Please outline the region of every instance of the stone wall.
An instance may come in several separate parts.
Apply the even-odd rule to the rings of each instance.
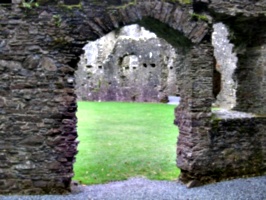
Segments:
[[[238,84],[236,96],[237,97],[235,110],[250,112],[262,115],[265,115],[266,111],[266,107],[265,103],[266,99],[266,72],[266,61],[265,57],[266,53],[265,49],[266,45],[265,32],[265,28],[262,28],[265,21],[254,20],[246,22],[252,24],[252,25],[247,26],[246,23],[235,27],[235,29],[231,28],[239,35],[239,31],[248,30],[251,28],[255,31],[246,31],[246,35],[241,38],[247,43],[244,46],[243,43],[238,43],[238,56],[239,58],[238,67],[235,73],[235,79],[237,80]]]
[[[74,75],[83,48],[88,40],[95,40],[116,29],[136,22],[152,26],[159,35],[175,47],[179,46],[185,59],[179,73],[181,102],[176,111],[176,118],[175,122],[180,128],[177,151],[177,163],[181,170],[180,179],[185,183],[197,182],[204,183],[211,181],[221,174],[220,169],[225,167],[225,173],[232,169],[236,173],[239,164],[241,173],[227,174],[223,178],[250,175],[251,171],[245,171],[244,168],[254,166],[249,160],[256,162],[257,170],[252,171],[252,174],[261,174],[265,167],[265,132],[265,104],[265,83],[264,52],[263,48],[258,51],[258,47],[264,47],[265,42],[264,33],[259,31],[266,18],[255,19],[264,7],[264,0],[251,5],[248,1],[213,1],[209,4],[202,0],[196,1],[191,5],[174,4],[160,1],[147,1],[120,7],[110,7],[108,0],[101,3],[91,0],[83,1],[77,6],[65,6],[55,1],[42,1],[41,7],[27,9],[15,4],[9,5],[1,5],[0,10],[0,122],[0,194],[31,193],[63,193],[70,190],[70,185],[73,174],[73,165],[77,151],[76,113],[76,95],[74,89],[75,84]],[[218,129],[212,118],[211,105],[213,101],[212,88],[212,82],[214,65],[213,49],[211,42],[211,31],[212,23],[210,15],[202,21],[200,15],[191,14],[194,10],[200,14],[208,15],[209,9],[215,19],[230,23],[237,22],[230,27],[240,40],[234,40],[237,47],[242,47],[238,41],[249,41],[245,36],[260,35],[258,42],[247,42],[244,53],[238,52],[240,63],[237,74],[240,84],[238,97],[240,110],[251,111],[254,107],[255,113],[259,113],[261,117],[253,117],[251,121],[236,119],[238,126],[236,126],[233,119],[219,121]],[[248,108],[240,94],[244,94],[246,90],[252,91],[256,85],[262,93],[255,92],[254,103]],[[231,6],[246,19],[253,18],[252,22],[261,21],[259,24],[253,23],[246,24],[242,21],[240,28],[236,26],[241,15],[234,16]],[[240,148],[245,156],[241,160],[247,165],[240,165],[240,160],[231,163],[238,155]],[[220,157],[224,162],[218,159],[213,162],[209,158],[228,152],[228,156]],[[246,77],[254,80],[250,88],[242,75],[245,70]],[[236,139],[229,141],[232,135],[239,139],[244,133],[245,137],[244,143]],[[254,148],[259,143],[254,140],[253,136],[260,139],[262,145]],[[250,24],[255,27],[243,32],[242,27],[249,28]],[[122,2],[111,0],[113,6]],[[256,151],[260,151],[260,157],[254,155]],[[220,146],[230,142],[228,147]],[[158,20],[151,24],[151,19]],[[254,71],[249,67],[254,64]],[[248,129],[242,132],[241,127]],[[262,81],[256,81],[255,77]]]
[[[215,166],[215,170],[211,167],[205,173],[212,174],[215,181],[238,176],[251,176],[264,174],[266,170],[265,161],[266,148],[265,147],[266,142],[265,137],[265,130],[266,118],[252,114],[241,112],[220,110],[214,112],[212,123],[212,129],[210,133],[210,149],[209,153],[210,165]]]
[[[197,176],[194,175],[200,173],[209,167],[208,154],[209,150],[208,149],[209,143],[208,134],[211,129],[210,127],[211,115],[211,105],[213,100],[212,89],[212,76],[213,70],[212,66],[214,65],[213,50],[211,44],[202,42],[201,44],[191,48],[186,58],[186,67],[181,74],[183,78],[180,86],[181,90],[181,98],[180,105],[176,108],[175,113],[176,118],[175,123],[179,128],[179,136],[177,146],[177,165],[181,170],[180,180],[188,184],[191,180],[195,180],[206,182],[202,177],[204,178],[208,177],[208,174],[203,175]],[[185,79],[184,77],[190,77],[189,79]]]
[[[67,54],[60,53],[53,42],[59,37],[58,29],[53,23],[51,14],[49,15],[43,10],[39,16],[28,19],[25,19],[25,13],[16,11],[13,13],[7,9],[1,8],[1,40],[0,69],[1,73],[0,77],[1,81],[0,92],[0,133],[1,137],[0,146],[1,163],[0,176],[0,189],[1,193],[46,193],[63,192],[69,190],[70,182],[73,175],[73,166],[74,156],[77,152],[76,129],[76,119],[75,114],[76,108],[72,77],[75,70],[66,64],[73,58]]]
[[[220,16],[224,16],[222,17],[228,16],[232,17],[233,16],[240,16],[240,15],[252,18],[252,17],[256,17],[260,15],[263,17],[263,14],[266,8],[266,4],[265,0],[229,0],[231,1],[223,0],[212,0],[210,4],[209,3],[209,8],[215,12],[215,15]],[[201,1],[204,2],[204,0]]]
[[[148,31],[137,25],[132,25],[122,28],[120,31],[112,32],[98,40],[94,42],[90,42],[84,47],[85,53],[81,58],[78,69],[76,73],[76,93],[79,99],[93,101],[126,101],[149,102],[168,102],[168,95],[176,95],[179,93],[177,83],[177,77],[179,66],[182,65],[182,57],[176,53],[178,49],[176,50],[162,39],[157,38],[155,34]]]
[[[73,163],[77,152],[76,111],[76,97],[74,89],[74,73],[77,68],[79,57],[82,53],[82,48],[88,40],[94,40],[115,29],[149,16],[169,25],[175,29],[184,32],[184,35],[196,43],[201,41],[204,36],[208,31],[207,23],[193,21],[185,8],[175,7],[171,4],[157,2],[145,3],[129,6],[124,9],[117,10],[113,8],[109,12],[104,4],[93,5],[91,0],[82,3],[82,10],[78,7],[50,6],[42,6],[30,9],[23,8],[15,4],[0,7],[1,18],[0,22],[1,28],[0,38],[1,42],[0,66],[2,83],[0,87],[1,96],[0,101],[1,136],[0,155],[1,162],[0,175],[0,189],[2,194],[9,193],[62,193],[70,190],[70,185],[73,174]],[[181,14],[183,12],[184,18],[175,18]]]

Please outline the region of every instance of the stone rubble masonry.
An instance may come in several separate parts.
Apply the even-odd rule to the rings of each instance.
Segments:
[[[252,18],[255,17],[261,16],[263,17],[266,7],[266,1],[264,0],[256,0],[252,1],[248,0],[229,0],[231,1],[223,0],[212,0],[209,6],[211,10],[216,11],[214,12],[218,15],[231,16],[235,16],[240,15]]]
[[[205,183],[223,178],[265,173],[265,113],[265,80],[264,49],[253,57],[246,57],[240,58],[240,72],[248,68],[252,78],[259,77],[260,83],[256,81],[252,84],[252,88],[259,84],[261,93],[251,103],[251,107],[240,103],[239,109],[243,108],[251,113],[255,107],[256,117],[249,119],[238,117],[231,119],[216,119],[211,111],[212,98],[212,74],[214,65],[213,50],[210,39],[212,24],[195,18],[191,13],[194,6],[188,5],[174,4],[158,1],[146,1],[122,7],[108,7],[108,2],[98,3],[93,0],[81,1],[81,7],[65,7],[53,1],[48,0],[38,8],[27,9],[15,4],[0,6],[0,137],[0,194],[28,194],[61,193],[69,192],[71,180],[73,176],[73,165],[77,152],[76,109],[77,111],[74,74],[84,45],[90,40],[96,40],[111,31],[123,26],[140,21],[146,17],[154,18],[168,25],[181,33],[191,41],[191,46],[186,47],[184,54],[185,59],[180,70],[181,102],[177,109],[175,122],[180,128],[177,151],[177,163],[181,170],[181,180],[185,183]],[[201,8],[212,9],[210,13],[217,14],[220,20],[227,19],[234,16],[232,9],[239,7],[236,18],[241,20],[241,12],[250,17],[258,15],[265,6],[265,1],[256,1],[251,11],[249,1],[214,1],[206,8],[207,2],[202,0],[195,3]],[[244,55],[250,55],[253,46],[261,47],[265,46],[265,40],[260,36],[260,44],[249,45]],[[240,85],[239,98],[244,91],[252,91],[244,80]],[[245,58],[255,68],[256,73],[243,63]],[[250,32],[259,30],[250,28]],[[256,108],[257,100],[260,108]],[[237,77],[242,77],[239,71]],[[253,59],[259,60],[257,64]]]
[[[265,33],[266,29],[261,24],[265,22],[261,22],[260,24],[256,24],[259,29],[254,35],[250,36],[252,38],[249,44],[244,53],[239,54],[239,66],[235,73],[235,78],[238,83],[237,94],[236,107],[233,109],[247,112],[251,112],[262,115],[265,115],[266,111],[266,105],[265,107],[266,97],[266,52],[265,48],[266,40]]]

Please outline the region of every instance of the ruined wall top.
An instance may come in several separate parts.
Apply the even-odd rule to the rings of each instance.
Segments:
[[[254,17],[265,16],[266,5],[266,1],[264,0],[229,0],[231,1],[223,0],[212,0],[209,6],[215,13],[222,15],[236,16],[240,17],[241,15],[247,17]]]
[[[38,2],[38,5],[43,6],[53,5],[53,7],[61,6],[65,5],[68,9],[70,8],[77,7],[81,8],[83,6],[91,6],[96,7],[94,6],[111,8],[118,7],[125,7],[125,5],[134,5],[138,3],[142,3],[163,2],[167,2],[173,4],[177,4],[181,5],[185,7],[189,7],[193,8],[195,12],[199,12],[209,10],[216,15],[223,16],[240,16],[253,17],[264,16],[265,11],[266,7],[266,1],[264,0],[214,0],[211,1],[209,0],[152,0],[148,1],[144,0],[104,0],[106,1],[89,0],[83,1],[85,0],[37,0],[33,2]],[[9,0],[15,5],[22,5],[24,1],[22,0]]]

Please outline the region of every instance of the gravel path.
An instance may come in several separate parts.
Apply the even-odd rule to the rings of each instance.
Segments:
[[[266,200],[266,176],[260,176],[262,177],[257,177],[245,179],[239,179],[217,183],[189,189],[180,183],[172,181],[153,181],[142,178],[132,178],[126,181],[119,181],[101,185],[81,186],[76,187],[72,193],[68,195],[53,195],[31,196],[0,196],[0,200]]]

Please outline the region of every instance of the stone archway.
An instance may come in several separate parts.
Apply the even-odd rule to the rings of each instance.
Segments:
[[[75,113],[76,109],[76,102],[73,76],[78,59],[82,51],[82,47],[88,39],[95,39],[102,36],[108,32],[124,25],[139,21],[147,17],[156,19],[183,33],[194,45],[187,52],[191,59],[186,61],[186,66],[183,67],[184,86],[181,105],[177,114],[183,117],[179,121],[181,135],[186,134],[195,119],[189,115],[198,116],[198,112],[209,113],[212,99],[211,92],[211,78],[206,81],[200,75],[212,70],[212,48],[207,39],[199,45],[208,31],[208,25],[201,21],[195,21],[189,13],[190,7],[159,2],[147,2],[126,6],[120,9],[115,8],[107,9],[103,6],[90,12],[84,12],[93,8],[84,2],[84,10],[82,11],[77,8],[65,13],[65,8],[53,6],[52,12],[44,7],[36,8],[36,12],[27,11],[28,15],[24,18],[24,9],[18,12],[20,8],[16,4],[12,5],[11,10],[7,11],[7,8],[2,8],[3,17],[10,15],[21,15],[20,19],[7,22],[11,25],[5,29],[11,34],[2,36],[3,41],[1,45],[4,52],[1,56],[1,69],[11,76],[5,81],[7,92],[1,90],[1,105],[5,105],[5,117],[0,116],[4,123],[1,132],[4,144],[2,145],[3,159],[9,160],[2,172],[6,178],[3,184],[2,193],[15,193],[22,190],[26,193],[57,192],[68,190],[73,172],[73,164],[77,146],[76,119]],[[179,142],[180,149],[186,148],[181,138]],[[206,93],[198,92],[199,88],[204,88],[210,92]],[[179,151],[179,160],[183,160],[183,152]],[[12,132],[11,136],[5,138],[5,132]],[[10,174],[20,174],[20,180]],[[17,187],[10,187],[15,180]],[[198,66],[199,58],[203,67]],[[10,121],[16,122],[11,126]],[[181,163],[181,168],[185,166]]]
[[[191,43],[184,53],[186,58],[181,73],[181,96],[182,100],[176,112],[176,122],[180,129],[177,152],[177,164],[181,169],[181,181],[193,184],[220,180],[229,177],[236,177],[244,175],[259,174],[265,170],[265,149],[264,140],[265,120],[264,116],[241,119],[231,120],[212,116],[211,109],[212,97],[213,57],[213,48],[210,41],[210,29],[207,21],[201,20],[202,16],[191,13],[197,4],[200,9],[207,9],[207,4],[202,1],[186,5],[157,1],[133,3],[120,7],[107,5],[109,3],[98,4],[93,1],[82,1],[77,5],[71,6],[52,1],[50,7],[48,0],[39,7],[28,8],[15,4],[0,7],[1,21],[0,48],[0,77],[2,81],[0,88],[0,133],[1,137],[0,146],[0,184],[1,193],[62,193],[70,190],[70,185],[73,174],[73,163],[77,152],[76,111],[76,98],[74,90],[74,72],[83,47],[88,40],[94,40],[119,27],[136,22],[143,23],[147,25],[157,25],[159,21],[166,25],[158,29],[165,38],[180,45],[180,33]],[[218,2],[212,1],[211,5],[214,10],[224,10],[227,15],[226,5],[220,9],[216,8]],[[240,145],[236,145],[240,139],[243,132],[241,127],[245,127],[245,139]],[[256,133],[257,137],[261,138],[261,144],[254,138],[250,141],[250,133]],[[241,150],[246,150],[245,157],[240,157]],[[245,170],[253,165],[253,160],[257,165],[250,170]],[[261,88],[265,88],[264,76]],[[235,132],[238,136],[231,140]],[[178,33],[179,37],[170,37]],[[158,21],[151,24],[151,19]]]
[[[183,135],[185,140],[188,139],[196,146],[196,140],[191,138],[191,136],[185,138],[188,128],[192,133],[196,130],[203,135],[203,132],[207,133],[208,129],[207,121],[210,119],[211,104],[212,100],[212,83],[213,49],[210,43],[210,39],[208,36],[200,45],[198,44],[209,32],[207,23],[202,21],[195,21],[194,17],[189,14],[190,7],[179,7],[180,5],[175,7],[171,4],[158,2],[152,2],[151,4],[147,3],[141,3],[136,6],[130,5],[122,9],[114,10],[110,13],[108,13],[107,18],[100,17],[95,21],[89,22],[89,25],[94,28],[98,26],[97,33],[101,36],[108,29],[105,25],[105,21],[109,17],[116,28],[118,28],[122,25],[130,24],[136,21],[148,29],[153,29],[153,24],[160,24],[161,21],[164,29],[166,25],[170,31],[172,26],[172,32],[166,31],[166,34],[170,34],[170,37],[161,36],[164,38],[170,43],[174,45],[184,45],[186,44],[184,52],[186,58],[181,75],[183,80],[181,84],[183,89],[181,92],[181,96],[182,100],[181,104],[176,112],[177,117],[176,124],[178,124],[180,128],[180,135]],[[187,143],[179,139],[178,150],[178,164],[185,174],[186,172],[187,162],[184,166],[183,164],[188,158],[185,154],[190,152],[192,154],[191,150],[187,148]],[[194,129],[190,129],[195,121],[204,125],[206,129],[199,130],[196,124]],[[181,41],[172,39],[173,34],[178,35],[178,38],[182,37]],[[203,80],[207,73],[211,78]],[[202,155],[196,154],[194,159]],[[197,144],[200,149],[200,145],[206,145],[204,144]],[[154,32],[158,31],[156,26]],[[182,179],[187,182],[186,178]],[[170,19],[175,19],[174,21]]]

